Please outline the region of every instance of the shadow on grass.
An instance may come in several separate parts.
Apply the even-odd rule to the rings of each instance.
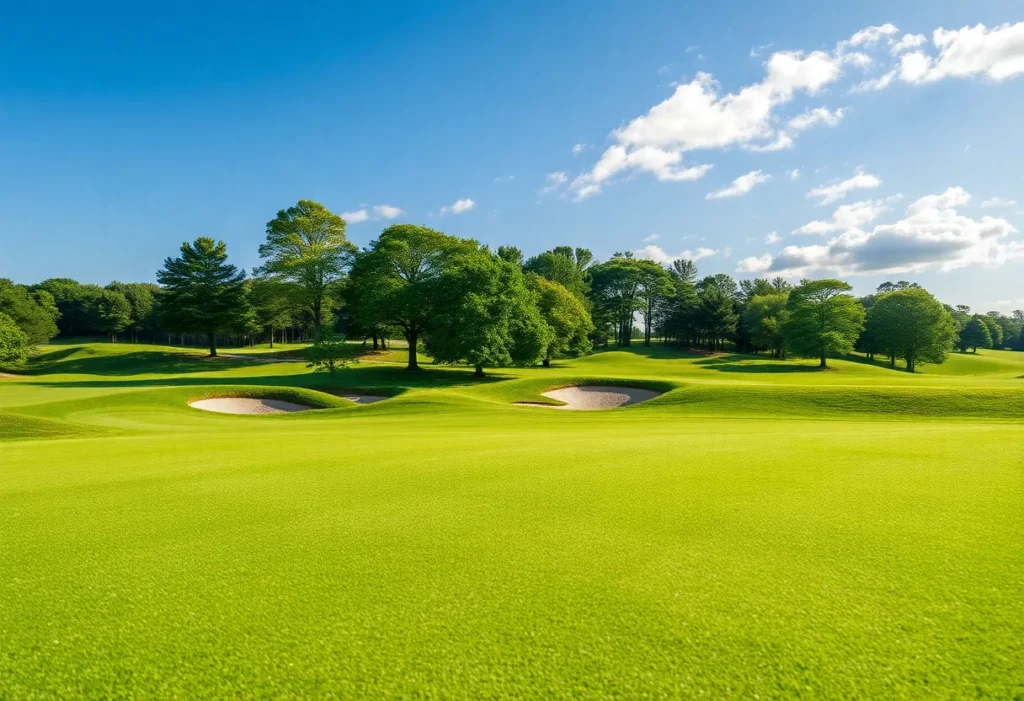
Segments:
[[[515,377],[493,372],[482,378],[475,377],[472,369],[444,369],[422,368],[416,371],[390,367],[357,367],[337,371],[333,374],[323,373],[294,374],[273,376],[215,377],[182,377],[145,379],[61,381],[53,385],[63,388],[124,388],[253,385],[275,387],[301,387],[320,390],[344,390],[367,393],[377,392],[383,395],[393,396],[410,389],[422,389],[473,386],[507,381]],[[210,364],[198,360],[204,370],[210,370]],[[244,365],[249,361],[238,361],[238,365]],[[218,361],[225,366],[231,361]]]
[[[695,365],[701,366],[705,369],[721,372],[757,374],[817,373],[823,370],[816,366],[792,364],[787,361],[764,358],[752,356],[728,355],[726,356],[709,357],[696,361]],[[746,362],[757,359],[762,362]]]

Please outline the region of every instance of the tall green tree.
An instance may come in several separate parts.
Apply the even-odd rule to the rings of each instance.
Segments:
[[[98,315],[98,300],[102,293],[102,288],[96,285],[82,284],[70,278],[52,278],[44,281],[35,287],[49,293],[53,298],[59,312],[57,322],[60,334],[65,337],[92,335],[101,333]]]
[[[641,268],[637,260],[622,254],[616,254],[610,260],[590,268],[595,321],[606,320],[613,327],[616,343],[620,346],[630,346],[634,316],[641,308],[640,290],[641,286]]]
[[[550,330],[543,356],[543,367],[549,367],[552,359],[575,357],[588,353],[593,348],[589,337],[594,328],[590,315],[580,300],[559,284],[548,280],[534,273],[527,273],[525,278],[528,288],[533,291],[537,299],[537,306],[544,321]]]
[[[178,258],[166,258],[163,269],[157,272],[157,280],[163,287],[163,318],[167,328],[180,333],[201,333],[207,335],[211,357],[217,357],[216,335],[233,327],[245,304],[244,287],[245,273],[227,262],[226,244],[207,237],[199,237],[193,243],[183,242]]]
[[[550,281],[558,283],[586,304],[589,289],[584,268],[579,267],[569,246],[542,253],[527,260],[523,265],[524,271],[536,274]],[[556,254],[555,250],[562,250]]]
[[[666,306],[674,293],[674,287],[672,279],[667,270],[657,263],[647,260],[637,260],[640,281],[639,290],[640,309],[644,324],[644,346],[650,346],[652,331],[656,317],[662,308]]]
[[[133,341],[138,339],[138,334],[147,328],[155,334],[155,317],[156,297],[159,293],[159,287],[150,283],[123,283],[115,281],[109,284],[106,289],[123,294],[130,305],[130,319],[127,327],[131,332]]]
[[[0,312],[11,318],[28,337],[31,344],[46,343],[59,332],[53,315],[57,313],[52,297],[48,294],[40,298],[39,293],[35,293],[25,286],[16,284],[5,278],[0,278]]]
[[[0,312],[0,367],[17,365],[22,363],[27,359],[31,344],[29,337],[15,322],[13,318],[4,313]]]
[[[102,330],[109,335],[111,342],[117,342],[117,335],[129,327],[132,320],[132,309],[127,297],[119,291],[104,289],[98,301],[98,312]]]
[[[789,318],[788,300],[789,296],[788,291],[773,291],[765,294],[756,294],[749,298],[743,312],[745,325],[756,348],[770,349],[773,357],[785,359],[785,331]]]
[[[914,372],[920,363],[943,363],[957,340],[957,324],[952,316],[939,301],[922,288],[909,286],[878,295],[874,303],[868,311],[865,325],[874,341],[889,353],[891,358],[905,360],[908,372]]]
[[[524,263],[524,254],[520,248],[513,246],[503,246],[498,246],[497,253],[498,257],[506,261],[522,267]]]
[[[992,348],[992,338],[988,327],[983,321],[980,316],[974,316],[968,320],[959,335],[959,345],[962,352],[966,352],[968,348],[972,349],[976,353],[978,348]]]
[[[266,261],[260,269],[261,273],[271,275],[294,284],[302,303],[311,316],[315,338],[320,339],[331,305],[331,293],[343,277],[356,247],[346,239],[345,220],[315,201],[301,200],[297,205],[281,211],[266,225],[266,242],[259,247],[259,256]]]
[[[988,329],[991,339],[991,344],[989,347],[1000,350],[1003,346],[1004,338],[1002,328],[995,318],[989,314],[985,314],[976,316]]]
[[[829,356],[845,355],[853,352],[854,344],[864,326],[865,310],[859,301],[849,294],[853,287],[843,281],[832,279],[805,280],[791,291],[788,303],[790,318],[784,328],[788,345],[797,355],[820,358],[820,368],[827,368],[827,360]]]
[[[248,280],[247,294],[255,325],[269,333],[270,347],[274,347],[275,333],[292,323],[293,312],[296,306],[294,285],[272,276],[256,274]]]
[[[461,250],[447,260],[440,282],[436,287],[437,307],[424,344],[434,360],[441,363],[467,363],[473,366],[477,376],[483,376],[485,367],[533,364],[541,360],[549,342],[551,330],[542,318],[534,295],[526,286],[521,268],[475,246],[473,250]]]
[[[409,224],[397,224],[389,227],[363,251],[358,254],[353,265],[349,281],[350,294],[357,300],[355,310],[363,327],[371,328],[376,324],[386,324],[400,329],[408,344],[408,370],[418,370],[417,346],[436,316],[441,303],[440,280],[450,259],[458,253],[476,251],[474,244],[426,227]]]

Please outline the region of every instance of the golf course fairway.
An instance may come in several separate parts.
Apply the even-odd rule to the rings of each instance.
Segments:
[[[373,355],[331,376],[297,363],[204,358],[197,350],[127,344],[71,343],[48,346],[21,374],[0,379],[0,698],[690,698],[1023,698],[1024,687],[1024,353],[981,350],[913,375],[859,358],[830,361],[833,370],[817,371],[816,362],[735,355],[697,356],[659,347],[604,352],[542,368],[492,370],[478,380],[470,368],[433,366],[407,373],[401,349]],[[605,411],[549,411],[545,391],[581,385],[632,387],[662,393],[647,402]],[[250,416],[200,411],[189,402],[225,397],[275,400],[312,409]],[[366,405],[337,395],[387,397]]]

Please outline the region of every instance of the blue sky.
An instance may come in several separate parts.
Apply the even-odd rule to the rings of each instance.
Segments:
[[[1024,4],[979,2],[574,3],[382,3],[338,8],[337,4],[225,3],[89,3],[7,6],[0,36],[0,275],[27,283],[58,275],[91,282],[148,280],[183,240],[205,235],[225,239],[234,263],[254,267],[265,221],[302,197],[350,214],[349,238],[364,245],[391,221],[414,221],[496,245],[509,242],[531,253],[564,243],[589,247],[602,259],[621,249],[664,260],[689,252],[704,274],[843,276],[865,293],[885,279],[916,279],[945,300],[982,310],[1024,308],[1024,140],[1018,125],[1024,99]]]

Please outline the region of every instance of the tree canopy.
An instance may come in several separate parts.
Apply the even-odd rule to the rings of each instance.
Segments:
[[[538,309],[549,330],[543,356],[543,364],[546,368],[553,359],[581,356],[591,351],[592,346],[589,336],[594,328],[590,315],[578,298],[556,282],[548,280],[534,273],[527,273],[526,278],[527,287],[536,295]]]
[[[170,329],[181,332],[200,332],[207,336],[211,356],[217,356],[216,333],[231,329],[243,306],[245,273],[227,262],[226,244],[207,237],[199,237],[193,243],[185,242],[181,246],[179,258],[165,258],[164,268],[157,272],[157,278],[164,289],[164,321]]]
[[[893,361],[897,358],[905,360],[907,370],[912,373],[920,363],[943,363],[957,340],[957,326],[952,316],[931,294],[917,286],[906,286],[879,295],[867,314],[866,329],[877,346],[888,352]]]
[[[833,279],[805,280],[791,291],[787,305],[790,317],[784,328],[788,345],[797,355],[820,358],[820,368],[827,368],[827,357],[853,353],[855,340],[863,328],[865,313],[863,306],[849,292],[853,289],[848,283]]]
[[[315,201],[300,200],[297,205],[278,212],[277,216],[266,224],[266,241],[259,248],[259,256],[266,261],[259,271],[293,283],[302,302],[311,316],[315,335],[318,339],[322,334],[325,318],[330,311],[330,293],[343,277],[356,247],[346,239],[344,219]]]
[[[485,367],[532,364],[540,361],[550,341],[551,329],[542,318],[534,295],[526,286],[521,269],[484,249],[475,247],[456,252],[447,260],[439,283],[436,287],[437,306],[425,342],[426,349],[438,363],[467,363],[474,366],[478,376],[482,376]]]

